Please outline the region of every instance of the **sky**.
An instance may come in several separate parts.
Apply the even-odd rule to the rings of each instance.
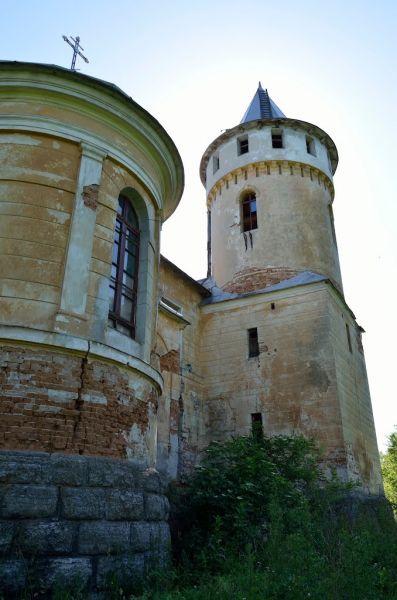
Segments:
[[[162,253],[196,279],[206,276],[206,215],[205,192],[199,178],[199,162],[206,148],[222,131],[239,123],[260,81],[286,116],[317,124],[329,134],[338,147],[339,163],[334,180],[336,192],[334,204],[335,224],[346,300],[366,332],[363,337],[379,447],[384,451],[388,436],[397,424],[397,407],[394,371],[397,367],[397,198],[393,179],[397,165],[395,157],[397,89],[397,3],[393,0],[336,0],[327,3],[316,0],[285,1],[251,0],[183,1],[69,0],[62,3],[56,0],[0,0],[1,15],[0,32],[1,59],[49,63],[70,67],[72,50],[62,39],[62,35],[79,36],[89,63],[79,60],[76,66],[84,73],[116,84],[160,121],[177,145],[185,167],[185,190],[179,208],[163,227]]]

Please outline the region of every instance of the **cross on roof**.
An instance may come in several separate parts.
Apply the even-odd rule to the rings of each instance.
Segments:
[[[64,35],[62,36],[63,40],[69,44],[73,49],[73,56],[71,66],[71,70],[74,71],[76,70],[75,67],[77,55],[78,55],[87,63],[89,62],[87,58],[79,51],[81,50],[79,49],[84,50],[80,44],[80,39],[77,35],[74,39],[71,35],[70,37],[72,41],[73,39],[73,44],[69,39],[69,38]]]

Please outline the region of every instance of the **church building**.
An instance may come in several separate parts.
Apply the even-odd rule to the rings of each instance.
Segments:
[[[208,275],[198,282],[160,254],[160,226],[178,207],[184,184],[183,164],[174,143],[158,121],[115,85],[53,65],[0,61],[0,464],[4,487],[1,519],[10,519],[10,546],[16,554],[16,522],[22,518],[57,520],[78,536],[80,566],[90,578],[109,568],[109,532],[121,518],[136,530],[136,518],[157,528],[166,521],[166,502],[159,488],[136,474],[161,472],[168,481],[186,477],[210,442],[261,431],[266,435],[301,433],[314,439],[322,450],[326,467],[335,468],[341,479],[358,481],[363,493],[377,494],[381,489],[380,467],[361,337],[362,331],[344,298],[332,208],[338,153],[332,138],[316,125],[284,115],[260,84],[242,119],[210,143],[201,160],[200,177],[206,192],[208,217]],[[128,467],[134,468],[135,495],[142,499],[138,513],[126,512],[121,493],[129,480]],[[93,522],[102,550],[91,549]],[[134,549],[143,562],[150,542]],[[37,493],[47,500],[34,512]],[[75,556],[73,543],[59,554]],[[54,461],[64,469],[54,471]],[[103,518],[112,528],[104,530]]]

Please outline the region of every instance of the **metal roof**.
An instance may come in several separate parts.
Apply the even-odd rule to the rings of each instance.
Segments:
[[[241,121],[242,124],[250,121],[264,119],[281,118],[285,118],[285,116],[282,112],[272,100],[268,94],[267,89],[264,90],[259,82],[258,88],[248,108]]]
[[[211,296],[203,300],[201,304],[212,304],[229,300],[266,293],[270,293],[276,291],[295,287],[330,280],[327,276],[308,271],[304,271],[292,277],[275,284],[259,289],[248,292],[239,293],[225,292],[219,288],[213,278],[204,279],[199,281],[200,284],[205,287],[211,292]]]

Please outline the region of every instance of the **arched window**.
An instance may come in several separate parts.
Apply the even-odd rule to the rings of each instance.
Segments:
[[[137,297],[139,255],[139,240],[140,236],[138,219],[130,201],[127,197],[120,195],[118,199],[118,204],[113,249],[111,274],[109,290],[109,325],[125,334],[135,337],[135,321]]]
[[[252,230],[257,228],[257,218],[256,197],[255,193],[249,192],[243,196],[242,201],[243,228],[244,233],[246,231]]]

